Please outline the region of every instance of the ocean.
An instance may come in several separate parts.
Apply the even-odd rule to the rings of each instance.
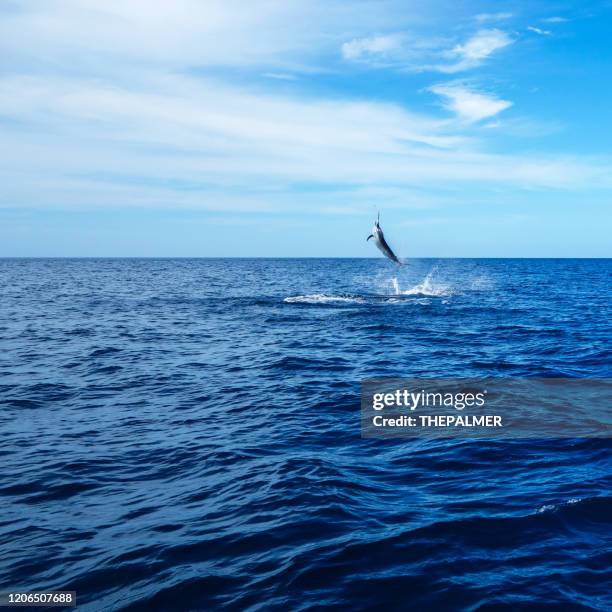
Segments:
[[[612,443],[605,439],[525,440],[361,439],[359,384],[366,378],[394,377],[431,378],[466,377],[611,378],[611,260],[414,259],[400,269],[382,258],[372,259],[0,259],[0,455],[0,590],[76,590],[79,610],[309,610],[313,609],[516,610],[612,610]]]

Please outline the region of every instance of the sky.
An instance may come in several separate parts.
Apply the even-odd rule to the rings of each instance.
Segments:
[[[3,0],[0,9],[0,256],[291,257],[379,257],[372,242],[365,241],[378,211],[386,237],[401,257],[612,257],[612,88],[611,1],[510,2],[359,0]]]

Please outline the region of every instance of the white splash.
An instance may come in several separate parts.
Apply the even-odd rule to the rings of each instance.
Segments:
[[[395,281],[394,285],[396,290],[396,295],[418,295],[434,297],[446,297],[453,294],[453,289],[448,285],[435,280],[433,279],[438,268],[435,268],[430,271],[422,282],[406,290],[401,291],[397,283],[397,279],[392,279]]]
[[[283,302],[290,303],[320,304],[333,303],[362,303],[366,301],[363,297],[356,296],[317,294],[310,294],[306,295],[302,295],[286,297]]]
[[[562,502],[558,504],[547,504],[540,507],[537,511],[537,513],[543,513],[553,511],[555,511],[564,506],[578,503],[582,501],[582,498],[569,498],[566,502]]]
[[[447,305],[457,296],[474,291],[490,291],[493,285],[486,276],[469,271],[457,270],[447,266],[437,264],[432,266],[419,283],[410,286],[408,278],[416,272],[408,267],[391,277],[387,271],[381,270],[373,276],[363,274],[353,278],[353,284],[358,290],[354,293],[344,293],[332,294],[320,293],[297,295],[284,298],[285,303],[322,305],[327,304],[380,304],[427,305],[432,303],[432,298],[440,298],[442,304]],[[411,283],[416,282],[413,275]]]

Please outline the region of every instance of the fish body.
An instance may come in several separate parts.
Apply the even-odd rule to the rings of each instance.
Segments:
[[[380,251],[388,258],[392,261],[400,265],[404,265],[394,253],[386,241],[381,227],[379,223],[379,217],[375,222],[372,230],[372,234],[366,239],[367,241],[371,238],[373,238],[375,244]]]

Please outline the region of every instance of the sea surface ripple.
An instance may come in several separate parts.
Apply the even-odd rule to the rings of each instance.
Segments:
[[[359,381],[369,377],[611,377],[611,260],[416,260],[398,271],[383,259],[82,259],[0,259],[0,430],[2,437],[0,469],[0,590],[76,590],[81,610],[339,609],[612,610],[612,516],[610,440],[477,441],[457,440],[367,440],[359,438]]]

